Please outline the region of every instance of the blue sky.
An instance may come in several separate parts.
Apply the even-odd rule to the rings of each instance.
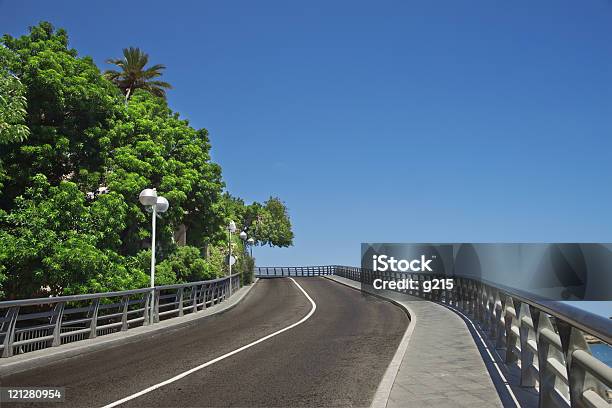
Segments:
[[[106,58],[120,56],[122,47],[137,46],[149,52],[151,62],[167,64],[165,79],[176,87],[169,94],[169,103],[196,127],[207,127],[211,133],[214,160],[221,164],[229,191],[249,201],[278,196],[287,203],[294,223],[295,247],[288,249],[255,248],[259,265],[359,264],[360,242],[553,241],[612,241],[612,2],[603,0],[475,1],[248,1],[148,2],[12,1],[0,1],[0,31],[18,35],[42,19],[68,30],[72,45],[83,55],[91,55],[103,69]]]

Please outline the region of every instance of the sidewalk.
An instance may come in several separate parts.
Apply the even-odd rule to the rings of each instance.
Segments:
[[[514,406],[510,396],[503,395],[504,405],[478,348],[483,346],[477,344],[463,319],[455,313],[442,305],[393,291],[376,292],[404,308],[410,316],[410,324],[396,354],[379,386],[371,407],[491,407]],[[361,290],[361,283],[337,276],[327,276],[332,280],[356,289]],[[498,382],[498,389],[504,389],[505,385]]]

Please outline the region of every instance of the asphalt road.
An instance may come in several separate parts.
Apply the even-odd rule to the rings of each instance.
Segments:
[[[302,324],[185,377],[129,401],[121,406],[134,407],[227,407],[368,406],[408,324],[407,316],[394,305],[322,278],[295,278],[318,306],[315,313]],[[57,407],[82,407],[103,406],[145,389],[299,321],[312,309],[311,303],[289,278],[260,280],[243,301],[233,309],[195,321],[190,325],[153,335],[145,340],[126,344],[72,358],[47,366],[0,378],[1,386],[66,386],[67,401]]]

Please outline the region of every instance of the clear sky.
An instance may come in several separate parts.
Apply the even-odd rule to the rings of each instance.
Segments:
[[[164,79],[174,85],[168,102],[196,127],[207,127],[211,134],[214,160],[221,164],[229,192],[252,202],[275,194],[287,203],[295,227],[295,247],[288,249],[255,248],[258,265],[359,264],[360,242],[552,241],[612,241],[612,2],[604,0],[430,1],[199,1],[187,2],[147,1],[101,2],[67,1],[0,1],[0,31],[18,35],[43,19],[68,30],[72,45],[83,55],[91,55],[103,69],[106,58],[120,56],[122,47],[137,46],[149,53],[151,62],[168,65]]]

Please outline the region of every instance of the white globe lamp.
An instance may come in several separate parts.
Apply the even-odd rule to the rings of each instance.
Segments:
[[[169,207],[169,203],[167,199],[165,197],[159,196],[157,197],[156,206],[156,211],[159,213],[163,213],[167,211]]]
[[[139,200],[142,205],[147,206],[152,206],[156,204],[158,198],[157,193],[155,189],[145,189],[143,190],[142,190],[139,196]]]

